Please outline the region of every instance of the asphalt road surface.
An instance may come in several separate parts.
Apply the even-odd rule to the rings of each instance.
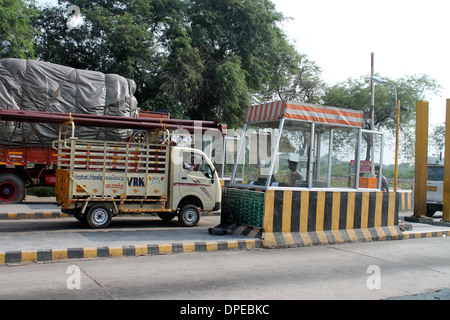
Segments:
[[[450,286],[450,242],[448,238],[425,238],[421,239],[344,244],[285,249],[259,249],[236,251],[223,251],[199,253],[186,253],[166,255],[81,260],[47,263],[33,263],[25,265],[9,265],[0,267],[0,299],[104,299],[108,300],[123,299],[192,299],[199,302],[210,299],[229,300],[328,299],[382,299],[395,298],[421,294],[423,298],[436,299],[436,291],[441,293],[440,299],[448,298],[447,290]]]

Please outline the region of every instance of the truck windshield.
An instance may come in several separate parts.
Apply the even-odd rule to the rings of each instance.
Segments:
[[[428,180],[431,181],[443,181],[444,179],[444,167],[442,166],[429,166],[428,169]]]

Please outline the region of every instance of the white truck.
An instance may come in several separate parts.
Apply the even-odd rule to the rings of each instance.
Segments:
[[[444,169],[444,164],[428,164],[427,193],[427,216],[432,217],[436,211],[442,211],[443,207],[443,191]]]
[[[149,131],[144,142],[114,142],[90,140],[81,140],[74,138],[72,122],[72,133],[69,138],[63,138],[64,134],[60,129],[60,139],[54,142],[53,147],[58,150],[58,164],[56,172],[56,198],[64,213],[72,214],[80,221],[85,222],[92,228],[107,228],[113,217],[120,214],[157,214],[162,220],[170,220],[177,216],[182,226],[191,227],[197,225],[203,212],[211,212],[221,209],[221,187],[218,175],[210,159],[200,150],[175,146],[171,144],[167,131]]]

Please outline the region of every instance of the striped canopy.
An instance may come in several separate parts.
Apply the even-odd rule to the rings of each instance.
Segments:
[[[246,116],[245,123],[254,123],[271,121],[283,118],[302,121],[342,125],[354,127],[362,127],[363,123],[363,111],[324,106],[290,101],[275,101],[273,102],[250,106]]]

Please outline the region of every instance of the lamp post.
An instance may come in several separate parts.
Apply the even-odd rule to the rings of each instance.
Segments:
[[[392,86],[394,89],[395,100],[396,106],[396,132],[395,153],[395,161],[394,180],[394,192],[397,192],[398,184],[398,156],[399,134],[400,112],[400,102],[397,98],[397,90],[395,85],[393,84],[373,76],[370,78],[375,82],[379,84],[386,84]]]

